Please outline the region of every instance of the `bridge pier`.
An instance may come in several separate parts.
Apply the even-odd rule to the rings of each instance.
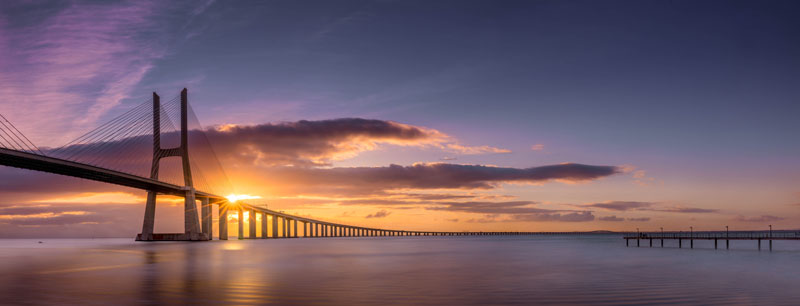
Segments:
[[[188,154],[188,93],[186,88],[181,91],[180,102],[180,145],[176,148],[162,149],[160,140],[161,134],[161,117],[160,97],[153,92],[153,109],[152,113],[153,135],[153,150],[150,179],[158,180],[160,159],[175,156],[181,157],[184,183],[183,191],[184,201],[184,232],[180,234],[175,233],[157,234],[153,233],[157,192],[153,190],[148,190],[142,233],[137,236],[136,241],[152,241],[157,240],[180,241],[200,241],[209,240],[208,232],[202,232],[196,204],[190,162]]]
[[[218,219],[219,227],[219,240],[228,240],[228,224],[227,220],[228,210],[228,205],[224,203],[219,203],[219,221]]]
[[[298,232],[298,220],[294,219],[296,220],[293,220],[294,228],[294,236],[292,237],[297,238],[299,237]]]
[[[268,238],[268,216],[266,213],[262,213],[261,232],[261,238],[264,239]]]
[[[279,224],[278,217],[275,215],[271,215],[272,221],[272,234],[271,238],[278,238],[278,230]]]
[[[248,212],[249,235],[248,238],[253,239],[257,238],[256,215],[256,214],[255,210],[251,209]]]
[[[201,214],[202,218],[201,222],[202,226],[201,230],[203,234],[205,234],[208,238],[208,240],[212,240],[213,234],[211,231],[213,219],[212,221],[212,208],[210,203],[209,198],[205,197],[200,199],[201,201]]]
[[[244,227],[243,225],[244,223],[243,208],[240,207],[238,210],[238,219],[237,223],[238,227],[238,239],[240,240],[244,239]]]

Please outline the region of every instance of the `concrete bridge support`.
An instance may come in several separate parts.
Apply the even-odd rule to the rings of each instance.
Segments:
[[[261,238],[264,239],[268,238],[268,216],[266,213],[262,213],[261,232]]]
[[[279,224],[278,217],[275,215],[271,215],[272,223],[272,234],[271,238],[278,238],[278,230]]]
[[[228,205],[224,203],[220,203],[219,206],[219,221],[218,219],[219,225],[218,227],[219,231],[219,240],[228,240],[228,224],[227,220],[228,210]]]
[[[185,88],[181,91],[180,112],[180,134],[181,142],[178,148],[162,149],[160,140],[161,134],[161,117],[160,97],[153,92],[153,109],[152,113],[153,135],[153,154],[150,178],[158,181],[160,159],[175,156],[181,156],[184,182],[184,233],[154,234],[155,206],[158,192],[152,190],[148,191],[142,230],[135,240],[140,241],[169,240],[188,240],[197,241],[208,240],[207,232],[202,231],[198,217],[197,207],[188,152],[188,94]]]
[[[238,226],[238,239],[240,240],[244,239],[244,223],[243,208],[240,207],[238,210],[238,222],[237,220]]]
[[[201,202],[201,212],[202,220],[201,219],[202,228],[201,229],[203,234],[207,236],[208,240],[212,240],[213,236],[212,229],[212,207],[209,198],[200,198]]]
[[[250,209],[252,210],[249,210],[248,215],[249,233],[248,238],[252,239],[257,238],[256,235],[257,230],[256,223],[256,214],[255,210]]]
[[[294,219],[296,220],[293,220],[294,230],[294,236],[292,237],[297,238],[299,237],[298,232],[298,220]]]

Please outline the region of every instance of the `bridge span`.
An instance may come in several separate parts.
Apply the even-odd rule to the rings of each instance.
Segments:
[[[88,146],[111,143],[110,139],[122,140],[139,139],[124,122],[147,119],[146,125],[152,122],[152,132],[146,135],[152,139],[152,160],[149,177],[69,159],[49,155],[57,150],[41,150],[34,145],[3,116],[0,125],[0,165],[73,177],[144,190],[148,192],[144,216],[142,232],[136,236],[136,241],[205,241],[213,239],[213,210],[215,205],[219,212],[218,239],[228,240],[228,215],[234,213],[238,215],[238,238],[243,239],[248,232],[247,238],[291,238],[300,237],[298,227],[302,228],[304,237],[362,237],[385,236],[433,236],[518,235],[543,234],[531,232],[461,232],[417,231],[364,227],[331,222],[293,215],[256,206],[243,202],[231,202],[225,197],[206,190],[196,190],[193,178],[189,147],[189,110],[187,89],[183,89],[180,95],[180,145],[170,148],[162,148],[162,129],[170,119],[161,117],[166,113],[158,95],[153,92],[152,110],[145,112],[144,108],[132,110],[102,126],[116,131],[103,131],[83,136],[86,141],[81,150]],[[184,197],[184,233],[153,233],[157,195]],[[181,160],[183,185],[158,179],[161,159],[178,156]],[[248,212],[248,231],[244,229],[244,212]],[[261,216],[260,233],[258,237],[257,215]],[[143,124],[137,121],[137,130]],[[98,151],[108,153],[108,149]]]

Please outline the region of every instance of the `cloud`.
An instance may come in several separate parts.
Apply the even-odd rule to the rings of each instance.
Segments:
[[[27,203],[22,202],[11,204],[0,204],[0,237],[131,237],[141,229],[144,209],[143,203],[132,204],[116,203]],[[158,231],[173,232],[179,232],[183,230],[183,202],[174,203],[165,197],[159,197],[157,216]]]
[[[436,206],[426,207],[427,210],[478,213],[486,214],[487,217],[482,219],[473,219],[467,222],[477,222],[481,223],[496,222],[582,222],[594,220],[594,215],[589,211],[575,211],[555,210],[538,208],[533,206],[537,202],[527,201],[487,202],[445,202],[433,203],[437,205],[443,205],[442,207]],[[508,218],[498,218],[504,215],[509,216]]]
[[[512,215],[512,221],[521,221],[544,222],[548,221],[551,222],[587,222],[592,221],[596,218],[591,211],[586,211],[582,212],[562,213],[546,213],[532,214]]]
[[[295,122],[273,123],[254,125],[223,125],[208,130],[207,134],[212,143],[219,148],[218,153],[229,160],[241,165],[278,166],[329,166],[333,161],[351,158],[362,152],[375,150],[382,144],[419,147],[432,147],[463,154],[505,153],[507,150],[484,146],[473,147],[460,145],[450,136],[436,130],[391,121],[356,118],[341,118],[328,120],[311,121],[303,120]]]
[[[605,210],[622,211],[635,210],[652,206],[655,203],[648,202],[626,201],[608,201],[606,202],[596,203],[584,205],[584,206],[589,207],[607,209]]]
[[[633,173],[634,183],[641,186],[648,186],[653,184],[656,183],[656,179],[652,177],[648,177],[645,170],[635,170],[637,171],[633,171]]]
[[[651,218],[647,217],[643,217],[639,218],[627,218],[628,221],[641,222],[646,222],[651,220]]]
[[[535,144],[531,146],[531,150],[534,151],[540,151],[544,150],[544,144]]]
[[[710,213],[717,212],[720,210],[714,209],[709,209],[692,207],[678,206],[668,206],[664,208],[662,204],[651,202],[627,201],[606,201],[608,202],[593,203],[591,204],[579,205],[579,207],[601,208],[602,209],[614,211],[651,211],[677,213]]]
[[[6,206],[0,207],[0,223],[15,225],[23,225],[27,226],[34,225],[61,225],[78,224],[84,222],[100,222],[109,220],[102,220],[102,217],[86,208],[75,205],[56,206],[46,205],[19,205],[17,206]]]
[[[391,212],[385,210],[381,210],[377,212],[376,213],[367,215],[365,218],[369,219],[370,218],[384,218],[391,214]]]
[[[763,222],[780,221],[786,219],[781,217],[769,215],[763,215],[755,217],[747,217],[740,215],[733,219],[736,221],[743,222]]]
[[[692,207],[674,206],[673,207],[669,207],[661,209],[649,209],[649,210],[662,212],[683,213],[712,213],[720,211],[717,209],[709,209]]]
[[[614,215],[611,216],[599,217],[598,220],[601,221],[620,222],[626,220],[623,218],[617,217]]]
[[[457,144],[446,144],[444,147],[458,153],[468,155],[484,154],[493,153],[510,153],[511,151],[506,149],[502,149],[488,146],[465,146]]]
[[[151,69],[155,61],[167,55],[167,43],[174,34],[167,31],[166,23],[177,20],[175,15],[167,15],[168,10],[179,5],[157,1],[118,1],[113,3],[95,2],[71,2],[48,6],[46,10],[32,3],[0,3],[0,12],[19,12],[14,14],[0,14],[0,74],[0,99],[6,102],[0,106],[0,112],[16,122],[19,128],[40,144],[62,143],[77,135],[69,133],[94,127],[98,119],[130,96],[131,92]],[[12,118],[35,118],[48,119],[29,122]],[[23,104],[37,107],[16,107]]]
[[[384,190],[411,189],[493,189],[504,183],[541,183],[554,180],[575,182],[594,180],[617,173],[616,167],[575,164],[563,164],[524,168],[518,168],[438,163],[417,163],[410,166],[392,165],[385,167],[358,167],[312,168],[282,167],[265,170],[261,174],[268,178],[265,183],[276,185],[276,189],[292,193],[302,193],[310,188],[320,193],[324,189],[341,192],[364,192],[373,193]],[[297,186],[295,182],[302,182],[302,186]]]
[[[503,221],[498,219],[501,216],[497,214],[488,214],[481,218],[473,218],[466,221],[468,223],[491,223]]]
[[[532,207],[537,202],[526,201],[492,202],[479,202],[475,201],[471,202],[439,202],[433,204],[442,205],[442,207],[434,206],[425,208],[429,210],[448,211],[491,214],[514,214],[547,213],[554,212],[554,210],[544,209]]]

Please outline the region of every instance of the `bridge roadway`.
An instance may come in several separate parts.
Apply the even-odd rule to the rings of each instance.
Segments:
[[[354,226],[323,221],[288,214],[244,203],[230,203],[225,197],[198,190],[194,192],[195,198],[201,200],[202,232],[210,240],[212,236],[212,205],[218,205],[221,218],[219,224],[219,239],[228,239],[227,214],[231,211],[238,212],[239,220],[243,220],[243,211],[249,211],[249,238],[256,238],[256,214],[262,214],[261,238],[281,238],[298,237],[298,222],[303,223],[304,237],[381,236],[443,236],[486,235],[505,235],[558,234],[556,233],[526,232],[448,232],[395,230]],[[57,174],[157,192],[162,194],[185,197],[187,191],[186,187],[167,183],[156,180],[72,161],[4,148],[0,148],[0,165]],[[153,234],[157,240],[178,240],[182,234]],[[243,222],[238,222],[240,238],[244,238]]]

